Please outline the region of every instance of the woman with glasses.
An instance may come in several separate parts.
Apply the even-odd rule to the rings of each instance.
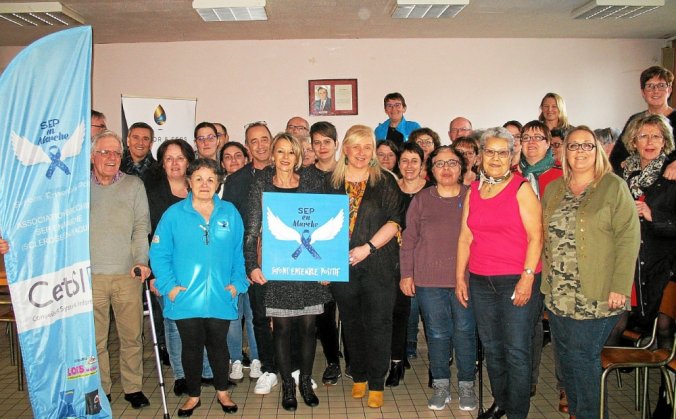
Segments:
[[[562,147],[564,138],[565,138],[565,134],[564,130],[558,128],[554,128],[556,129],[551,130],[551,140],[550,145],[552,150],[553,156],[555,160],[559,166],[562,159],[563,149]]]
[[[163,215],[153,237],[149,255],[156,278],[156,288],[164,298],[164,317],[176,321],[182,344],[181,362],[184,368],[188,398],[178,411],[178,416],[188,417],[201,405],[200,394],[203,353],[205,346],[214,377],[214,384],[218,401],[225,413],[235,413],[238,407],[230,398],[228,381],[229,359],[227,345],[227,337],[230,321],[237,319],[237,296],[247,291],[249,284],[244,269],[243,244],[243,222],[234,205],[219,198],[216,191],[221,183],[222,173],[218,163],[211,159],[197,159],[188,166],[186,175],[190,191],[185,199],[169,207]]]
[[[522,176],[509,171],[515,140],[505,128],[498,127],[485,130],[480,138],[481,152],[481,168],[479,181],[472,184],[464,203],[457,253],[456,280],[456,298],[463,307],[472,306],[484,350],[494,401],[493,405],[477,418],[498,418],[506,413],[509,418],[526,418],[529,412],[532,359],[532,331],[541,301],[540,286],[540,255],[542,248],[541,206],[532,188]],[[469,281],[464,275],[469,268]]]
[[[511,171],[518,171],[518,166],[520,162],[522,145],[521,144],[521,135],[522,125],[519,121],[511,120],[502,125],[511,133],[514,139],[514,152],[512,157],[511,166]]]
[[[632,319],[632,329],[636,329],[649,334],[657,314],[664,290],[669,281],[675,281],[676,262],[676,182],[665,179],[663,174],[666,167],[667,155],[674,150],[672,129],[665,117],[661,115],[647,114],[634,119],[629,125],[622,140],[631,154],[623,164],[623,177],[627,182],[638,212],[641,228],[641,247],[635,273],[635,300]],[[658,346],[670,348],[673,331],[670,321],[658,322]],[[627,316],[625,315],[616,330],[620,334],[626,325]]]
[[[661,115],[665,116],[668,120],[672,128],[672,136],[676,136],[676,113],[672,107],[667,103],[672,93],[672,87],[674,79],[673,73],[667,69],[660,66],[652,66],[643,71],[640,76],[640,84],[641,94],[648,107],[645,111],[639,112],[631,116],[628,120],[619,138],[624,138],[627,129],[630,123],[636,118],[650,114]],[[619,175],[622,173],[622,163],[628,158],[630,154],[624,141],[618,141],[609,157],[611,163],[614,171]],[[667,162],[668,165],[664,174],[667,179],[676,180],[676,157],[672,153]]]
[[[350,234],[349,249],[350,279],[347,283],[331,283],[331,289],[341,315],[346,344],[350,357],[350,368],[353,378],[352,397],[356,399],[365,398],[368,387],[368,407],[381,408],[384,402],[384,383],[390,356],[390,344],[392,337],[392,317],[398,282],[399,246],[395,237],[403,223],[403,198],[394,178],[382,169],[375,156],[375,136],[371,128],[361,125],[354,125],[348,130],[344,138],[339,159],[326,187],[327,193],[346,194],[349,199],[349,228]]]
[[[299,349],[300,359],[299,390],[305,404],[311,407],[317,406],[319,401],[313,390],[311,377],[316,347],[316,316],[323,313],[325,303],[330,300],[330,292],[326,283],[307,281],[268,281],[263,274],[259,257],[259,245],[261,236],[264,192],[294,193],[299,191],[301,177],[297,172],[301,167],[303,158],[301,142],[291,134],[279,133],[274,138],[271,145],[273,166],[261,172],[256,179],[249,197],[247,208],[245,236],[245,249],[246,270],[251,281],[256,284],[266,285],[264,298],[267,317],[272,317],[273,343],[275,360],[282,379],[282,392],[281,403],[283,408],[288,411],[297,410],[296,387],[292,373],[291,345],[296,345]]]
[[[613,173],[606,156],[593,132],[587,126],[580,126],[571,130],[564,141],[563,167],[564,175],[550,184],[542,198],[544,239],[542,291],[549,316],[553,339],[568,400],[568,411],[571,417],[599,418],[601,363],[601,351],[620,314],[626,309],[627,298],[630,292],[639,243],[639,224],[635,206],[626,184]]]
[[[414,121],[408,121],[403,117],[407,109],[405,98],[400,93],[394,92],[386,95],[384,99],[384,110],[388,117],[388,119],[379,125],[375,130],[375,135],[377,140],[390,140],[399,145],[409,140],[410,133],[420,127],[420,124]]]
[[[426,169],[427,165],[427,160],[430,154],[434,149],[438,148],[441,144],[439,135],[434,131],[429,128],[421,128],[412,132],[409,138],[409,142],[413,142],[422,148],[424,154],[422,164],[422,170],[419,176],[429,181],[429,176]]]
[[[400,288],[404,295],[416,298],[420,305],[426,331],[434,393],[428,402],[428,409],[443,410],[450,401],[450,370],[448,361],[451,356],[451,348],[454,347],[457,355],[459,406],[461,410],[469,411],[477,408],[477,401],[474,391],[474,372],[476,357],[476,325],[471,307],[463,307],[455,297],[456,255],[462,210],[462,205],[468,189],[462,182],[466,166],[464,159],[454,147],[443,146],[432,152],[428,160],[428,169],[435,181],[435,186],[425,188],[414,197],[406,215],[407,223],[403,235],[400,253],[401,265],[401,275]]]
[[[419,307],[415,298],[410,298],[399,291],[394,305],[390,371],[385,383],[389,387],[397,387],[405,374],[405,368],[411,368],[405,361],[407,357],[413,355],[417,356],[417,340],[419,316]],[[397,182],[404,196],[404,213],[406,212],[411,201],[415,195],[430,184],[420,176],[422,171],[424,154],[420,146],[414,142],[407,142],[402,145],[402,150],[399,162],[399,170],[403,177]]]
[[[562,170],[560,164],[555,158],[550,145],[552,140],[549,128],[544,122],[534,120],[524,125],[521,132],[522,156],[519,165],[520,172],[530,183],[538,198],[542,197],[547,186],[550,182],[562,176]],[[533,359],[531,383],[531,397],[536,394],[539,375],[539,369],[544,339],[543,318],[544,313],[541,299],[539,299],[539,306],[536,310],[538,314],[536,322],[533,326]],[[565,414],[567,407],[566,393],[561,384],[561,380],[557,379],[557,386],[559,390],[559,410]]]
[[[540,114],[538,120],[544,123],[550,131],[556,128],[566,130],[572,127],[568,121],[565,102],[563,98],[556,93],[552,93],[550,92],[545,95],[541,101],[540,108]]]
[[[519,166],[519,170],[522,176],[526,178],[531,184],[538,198],[542,196],[548,183],[562,175],[562,171],[561,166],[557,164],[550,146],[551,140],[551,134],[549,129],[545,123],[535,120],[527,123],[522,129],[521,134],[522,154]]]
[[[220,142],[215,125],[209,122],[201,122],[194,128],[194,137],[197,150],[197,158],[208,158],[213,160],[217,160],[217,158]]]
[[[470,137],[459,137],[454,141],[453,145],[456,151],[462,155],[467,169],[464,175],[463,182],[464,185],[468,186],[477,179],[479,160],[479,150],[477,142],[476,140]]]

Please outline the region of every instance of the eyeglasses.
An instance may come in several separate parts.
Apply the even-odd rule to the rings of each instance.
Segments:
[[[449,160],[445,160],[447,161],[439,160],[432,163],[434,167],[439,169],[443,168],[447,166],[451,168],[454,168],[459,166],[460,165],[460,161],[455,159],[451,159]]]
[[[112,150],[98,150],[94,152],[100,155],[105,158],[111,157],[116,158],[121,158],[122,154],[121,152]]]
[[[458,134],[461,132],[470,132],[473,130],[470,128],[452,128],[451,130],[450,128],[450,133],[457,134]]]
[[[541,135],[535,135],[531,136],[527,135],[522,135],[521,140],[522,143],[534,142],[538,142],[542,141],[546,139],[546,137]]]
[[[550,146],[557,149],[559,148],[564,144],[560,143],[551,142]]]
[[[209,141],[207,142],[211,142],[216,141],[217,137],[215,135],[211,134],[207,136],[200,136],[195,138],[196,141],[203,143]]]
[[[460,150],[459,149],[457,150],[462,156],[470,158],[476,156],[476,154],[475,152],[470,150],[466,151]]]
[[[224,133],[217,133],[217,137],[219,138],[224,137],[227,135]]]
[[[245,125],[244,126],[245,130],[246,130],[253,126],[267,126],[267,123],[268,122],[260,120],[262,121],[257,121],[249,123]]]
[[[403,104],[399,102],[395,102],[397,103],[389,103],[385,104],[385,108],[387,109],[391,109],[394,108],[399,109],[403,107]]]
[[[485,148],[483,150],[483,155],[486,157],[490,159],[496,156],[496,155],[501,159],[505,159],[510,157],[511,153],[509,150],[496,150]]]
[[[287,130],[298,131],[308,131],[308,128],[304,126],[291,125],[287,125]]]
[[[575,151],[582,150],[588,152],[593,150],[596,146],[595,144],[591,143],[568,143],[566,147],[568,151]]]
[[[659,83],[646,83],[644,89],[649,91],[651,90],[664,91],[668,90],[666,89],[671,86],[671,84],[663,82]]]
[[[662,135],[656,135],[658,134],[652,135],[646,134],[642,134],[640,135],[634,136],[637,141],[647,142],[651,140],[656,143],[661,142],[665,139]]]
[[[516,140],[521,141],[522,137],[520,134],[516,134],[514,135],[513,136],[514,140]]]
[[[419,139],[421,140],[416,140],[416,142],[418,145],[425,146],[429,146],[434,144],[434,141],[430,139]]]

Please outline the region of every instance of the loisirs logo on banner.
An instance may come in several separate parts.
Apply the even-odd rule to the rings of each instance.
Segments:
[[[52,34],[33,43],[19,53],[0,76],[0,195],[0,235],[10,243],[10,252],[5,255],[5,262],[33,414],[37,418],[108,418],[112,416],[109,403],[101,386],[94,330],[89,243],[90,152],[91,56],[92,41],[91,27],[81,26]]]

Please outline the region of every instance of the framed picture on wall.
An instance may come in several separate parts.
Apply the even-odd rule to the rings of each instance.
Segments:
[[[322,80],[308,80],[309,110],[309,115],[313,116],[334,115],[358,115],[358,100],[357,79],[324,79]]]

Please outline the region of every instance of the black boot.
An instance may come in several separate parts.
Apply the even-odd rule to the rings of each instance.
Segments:
[[[282,406],[285,410],[290,411],[295,411],[297,408],[297,403],[295,391],[295,380],[290,376],[283,378],[282,387]]]
[[[310,375],[305,375],[301,374],[299,380],[299,389],[302,397],[306,405],[313,407],[317,406],[319,403],[319,401],[313,390],[312,386],[311,377]]]
[[[402,361],[392,361],[389,374],[386,380],[385,385],[389,387],[395,387],[399,385],[400,380],[402,380],[405,374],[405,369]]]

